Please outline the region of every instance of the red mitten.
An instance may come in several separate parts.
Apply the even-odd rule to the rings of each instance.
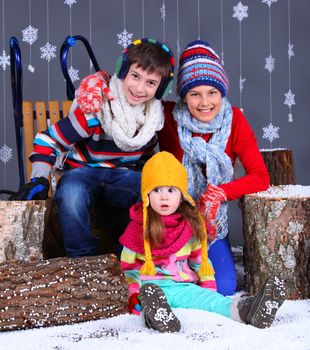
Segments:
[[[128,304],[128,309],[130,314],[140,315],[141,309],[141,305],[139,299],[138,300],[139,293],[134,293],[130,296]]]
[[[198,203],[198,207],[205,220],[207,230],[208,238],[212,240],[216,238],[217,232],[217,228],[216,219],[217,213],[221,205],[221,203],[227,201],[227,196],[224,190],[215,185],[209,184],[206,190],[199,199]]]
[[[80,108],[83,113],[96,113],[100,111],[102,104],[104,98],[108,100],[113,100],[113,96],[111,96],[109,86],[108,88],[109,78],[110,80],[109,74],[102,70],[86,77],[82,80],[80,85],[75,95]]]

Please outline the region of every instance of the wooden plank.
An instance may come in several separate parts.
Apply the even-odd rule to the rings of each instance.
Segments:
[[[47,118],[46,107],[46,103],[42,101],[39,101],[35,102],[36,113],[37,129],[38,132],[46,130],[48,126],[47,125]]]
[[[26,164],[27,182],[31,181],[30,180],[31,172],[32,167],[29,158],[30,153],[33,151],[34,129],[33,104],[29,101],[23,101],[22,108],[23,118],[23,122],[24,144],[24,151]]]
[[[63,117],[66,117],[70,110],[72,103],[72,101],[66,100],[62,102],[63,113]]]
[[[58,101],[48,101],[48,105],[50,121],[50,125],[55,124],[60,118],[60,112],[59,105]]]

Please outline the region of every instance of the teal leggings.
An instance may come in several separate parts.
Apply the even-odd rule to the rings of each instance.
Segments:
[[[223,315],[230,318],[231,316],[231,306],[233,299],[222,295],[216,292],[210,290],[206,288],[203,288],[193,283],[189,283],[177,282],[170,280],[151,280],[147,281],[143,281],[143,284],[148,283],[153,283],[159,286],[163,290],[165,294],[170,307],[177,308],[198,309],[216,313]]]

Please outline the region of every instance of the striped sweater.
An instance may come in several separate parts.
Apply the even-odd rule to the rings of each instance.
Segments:
[[[62,163],[56,166],[63,170],[85,166],[110,168],[121,167],[134,167],[144,152],[148,151],[154,147],[156,143],[155,136],[145,147],[133,152],[126,152],[117,147],[112,138],[106,134],[102,128],[99,120],[95,114],[84,114],[74,100],[71,109],[67,117],[60,120],[51,126],[46,130],[38,133],[34,140],[34,151],[30,154],[29,158],[32,163],[32,171],[31,178],[43,176],[47,178],[51,169],[55,164],[57,157]]]
[[[201,262],[201,246],[199,242],[193,238],[175,253],[164,257],[153,257],[156,270],[156,274],[153,276],[140,275],[140,269],[145,261],[144,254],[140,254],[126,247],[123,248],[121,256],[121,265],[124,271],[125,277],[128,284],[129,292],[129,297],[134,293],[139,293],[141,281],[147,281],[165,279],[169,279],[178,282],[187,282],[196,283],[202,287],[216,291],[216,284],[214,276],[204,276],[201,278],[198,277],[198,272]]]

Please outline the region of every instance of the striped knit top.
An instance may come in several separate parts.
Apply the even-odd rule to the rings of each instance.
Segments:
[[[140,289],[141,281],[152,280],[169,279],[178,282],[186,282],[195,283],[204,288],[208,288],[212,290],[216,291],[216,283],[214,275],[208,276],[198,277],[198,272],[202,260],[201,257],[201,244],[192,237],[178,252],[162,257],[153,256],[153,260],[156,270],[156,274],[153,276],[148,276],[140,275],[140,269],[145,261],[145,256],[126,247],[123,247],[121,258],[121,265],[124,271],[125,277],[128,284],[129,292],[129,297],[134,293],[139,293]]]
[[[31,178],[43,176],[47,178],[58,157],[61,163],[58,167],[63,170],[85,166],[110,168],[121,167],[127,168],[134,167],[145,151],[148,151],[154,147],[157,141],[155,136],[149,143],[140,149],[132,152],[126,152],[117,147],[112,138],[106,134],[102,128],[99,120],[95,114],[84,114],[76,104],[73,104],[71,109],[67,117],[60,120],[51,126],[46,130],[38,133],[34,140],[34,151],[30,154],[29,158],[32,163],[32,171]]]

